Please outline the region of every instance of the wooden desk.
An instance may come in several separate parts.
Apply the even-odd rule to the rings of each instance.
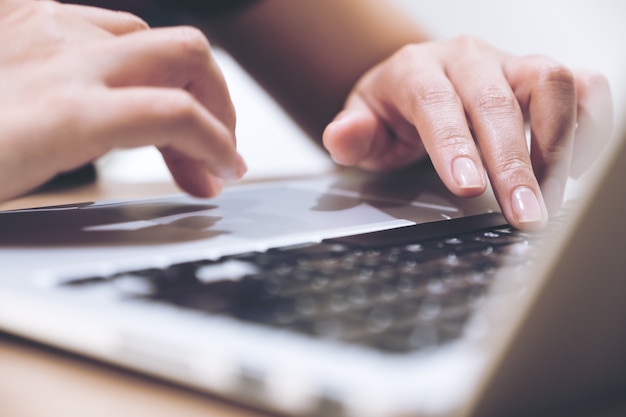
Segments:
[[[110,417],[114,416],[151,417],[171,416],[260,417],[270,415],[198,392],[60,351],[0,332],[0,417]],[[0,210],[98,200],[102,199],[135,198],[175,192],[176,188],[170,183],[138,184],[95,183],[72,188],[49,190],[0,204]],[[553,417],[626,417],[626,387],[598,398],[597,404],[579,404],[568,407]]]
[[[118,416],[149,417],[195,416],[236,417],[259,417],[267,415],[200,393],[109,366],[0,333],[0,416],[7,417],[106,417]]]

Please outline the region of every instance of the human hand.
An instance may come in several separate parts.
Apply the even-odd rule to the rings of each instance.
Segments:
[[[235,148],[235,114],[223,77],[212,57],[207,39],[195,28],[181,27],[150,30],[142,20],[130,14],[77,5],[65,5],[50,1],[0,0],[0,124],[3,128],[0,134],[0,201],[29,191],[59,173],[71,170],[95,159],[113,149],[154,145],[158,147],[175,179],[183,189],[197,196],[211,196],[220,191],[220,179],[238,179],[245,171],[245,165]]]
[[[538,229],[546,224],[549,212],[556,211],[561,204],[568,175],[580,175],[599,153],[613,126],[611,97],[608,82],[603,76],[595,73],[571,70],[546,57],[538,56],[517,57],[501,51],[473,37],[460,37],[451,40],[408,45],[364,75],[356,85],[346,102],[344,109],[325,130],[323,142],[336,163],[377,171],[382,171],[404,167],[428,155],[444,184],[457,196],[472,197],[483,193],[490,182],[503,213],[512,226],[524,229]],[[530,149],[526,140],[526,120],[530,127]]]

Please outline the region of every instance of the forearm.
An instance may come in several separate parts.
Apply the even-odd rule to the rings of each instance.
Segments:
[[[254,5],[237,14],[209,22],[210,38],[222,45],[280,102],[296,121],[300,123],[311,136],[319,141],[323,129],[341,109],[348,93],[362,74],[406,43],[425,41],[427,37],[424,31],[391,4],[377,0],[322,0],[293,2],[281,0],[260,0]]]

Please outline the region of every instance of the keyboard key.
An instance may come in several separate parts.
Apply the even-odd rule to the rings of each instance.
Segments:
[[[499,213],[412,226],[397,229],[280,248],[229,256],[216,261],[202,260],[182,263],[163,268],[152,268],[123,272],[107,277],[88,277],[68,281],[63,287],[74,288],[110,282],[120,293],[132,298],[165,304],[213,315],[225,315],[244,321],[304,334],[321,339],[364,346],[391,353],[404,353],[430,349],[461,337],[469,318],[485,299],[501,265],[521,265],[532,260],[536,253],[533,235],[520,232],[506,225]]]

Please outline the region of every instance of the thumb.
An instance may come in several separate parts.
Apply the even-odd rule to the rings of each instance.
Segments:
[[[359,98],[354,97],[349,100],[345,107],[326,128],[323,135],[323,144],[335,162],[341,165],[350,166],[358,166],[368,169],[377,170],[373,162],[377,153],[383,144],[389,141],[388,129],[382,120]]]
[[[380,115],[359,96],[354,95],[348,101],[345,108],[326,128],[323,135],[323,144],[335,162],[341,165],[350,166],[355,166],[372,171],[383,171],[401,168],[414,162],[426,154],[418,134],[414,126],[401,119],[393,123]]]

